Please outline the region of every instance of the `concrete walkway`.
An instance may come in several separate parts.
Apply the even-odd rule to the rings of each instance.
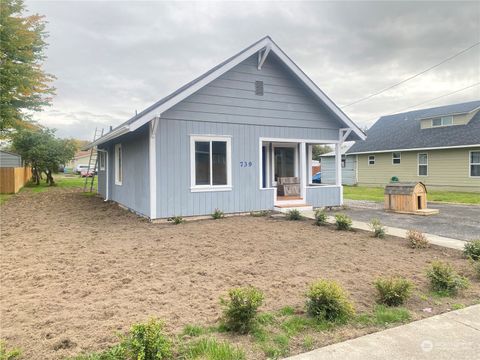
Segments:
[[[475,305],[467,308],[435,316],[429,318],[354,339],[324,347],[313,351],[288,358],[290,360],[321,360],[325,359],[332,360],[382,360],[386,359],[411,360],[415,359],[434,360],[471,360],[480,358],[480,305]]]
[[[444,237],[432,234],[426,233],[424,234],[431,244],[459,250],[464,250],[465,241],[461,240]],[[405,238],[408,230],[400,228],[385,226],[386,232],[387,234],[399,237]],[[352,228],[362,230],[371,231],[368,225],[368,223],[360,221],[352,220]],[[302,215],[306,218],[315,219],[314,211],[302,211]],[[335,220],[334,216],[328,216],[327,222],[334,224]]]

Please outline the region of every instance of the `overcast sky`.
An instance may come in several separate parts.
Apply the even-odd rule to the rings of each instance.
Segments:
[[[303,69],[322,90],[340,106],[347,104],[404,79],[480,41],[480,2],[244,2],[227,2],[99,1],[40,1],[26,0],[28,10],[47,16],[49,36],[45,69],[56,76],[57,95],[52,106],[35,116],[41,123],[58,129],[58,136],[91,139],[95,127],[116,126],[151,104],[267,34]],[[343,109],[361,127],[371,126],[379,116],[396,112],[480,81],[480,45],[418,78],[369,100]],[[419,108],[480,99],[480,85],[421,106]]]

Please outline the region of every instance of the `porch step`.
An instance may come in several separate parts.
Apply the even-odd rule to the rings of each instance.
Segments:
[[[310,211],[314,210],[312,205],[304,204],[298,204],[294,203],[296,204],[287,204],[275,205],[274,210],[279,212],[286,213],[291,210],[295,209],[301,211]]]

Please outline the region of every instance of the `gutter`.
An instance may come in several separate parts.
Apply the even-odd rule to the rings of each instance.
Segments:
[[[127,133],[130,131],[130,125],[124,125],[110,132],[82,148],[81,150],[88,150],[103,143]]]

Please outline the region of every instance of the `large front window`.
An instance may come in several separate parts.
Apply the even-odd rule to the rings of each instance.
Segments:
[[[192,163],[192,190],[200,191],[215,190],[229,190],[231,187],[230,165],[231,159],[230,137],[219,137],[191,136]]]
[[[480,177],[480,151],[471,151],[470,154],[470,176],[473,177]]]

